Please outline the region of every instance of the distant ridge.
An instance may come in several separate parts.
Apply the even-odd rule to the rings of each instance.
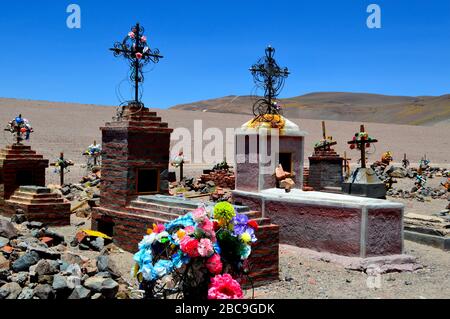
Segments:
[[[424,125],[428,126],[450,122],[450,94],[439,96],[420,96],[416,97],[402,96],[393,96],[376,94],[337,92],[316,92],[290,98],[280,99],[285,116],[293,118],[318,119],[345,121],[354,121],[418,125]],[[229,95],[224,97],[173,106],[171,109],[195,111],[243,114],[252,114],[252,108],[254,97]]]

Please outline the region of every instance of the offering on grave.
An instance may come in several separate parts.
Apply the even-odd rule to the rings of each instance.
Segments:
[[[216,204],[210,213],[204,206],[199,208],[166,224],[154,224],[152,228],[139,244],[139,251],[133,256],[136,262],[134,273],[147,298],[166,298],[171,295],[182,296],[186,299],[240,299],[244,296],[237,279],[248,275],[248,266],[246,262],[251,253],[251,245],[256,242],[255,231],[258,227],[257,223],[249,220],[246,215],[237,214],[234,207],[229,202],[221,202]]]
[[[21,141],[25,140],[29,140],[30,136],[30,135],[33,131],[33,127],[32,129],[30,122],[26,119],[24,117],[23,119],[21,114],[20,114],[16,117],[11,121],[10,121],[4,131],[8,131],[14,135],[16,139],[16,144],[20,144]]]

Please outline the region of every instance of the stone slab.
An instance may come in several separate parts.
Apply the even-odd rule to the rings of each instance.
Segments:
[[[31,185],[27,185],[25,186],[21,186],[19,187],[19,191],[28,193],[39,194],[47,194],[51,193],[51,190],[49,188],[40,186]]]
[[[264,217],[270,218],[272,222],[280,226],[280,242],[301,247],[348,256],[370,257],[397,254],[403,254],[403,240],[402,236],[403,222],[403,204],[377,199],[359,197],[347,195],[318,192],[306,192],[295,189],[288,193],[280,189],[270,189],[257,193],[238,191],[233,191],[233,199],[243,205],[247,205],[255,210],[261,210]]]
[[[433,235],[416,232],[404,230],[404,237],[405,239],[429,246],[435,247],[445,251],[450,251],[450,238],[448,237],[437,236]]]

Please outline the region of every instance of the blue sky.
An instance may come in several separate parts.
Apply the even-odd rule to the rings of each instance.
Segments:
[[[151,46],[159,48],[164,57],[146,76],[143,100],[147,106],[163,107],[233,94],[246,95],[252,93],[253,83],[248,68],[263,54],[265,46],[270,44],[277,49],[276,57],[282,66],[288,66],[292,73],[280,97],[289,97],[317,91],[338,91],[365,92],[398,95],[440,95],[450,92],[450,0],[372,0],[312,1],[221,0],[123,1],[69,0],[42,0],[38,1],[0,1],[0,31],[3,46],[0,52],[0,96],[55,101],[115,105],[119,103],[115,93],[117,85],[127,76],[127,65],[123,59],[114,58],[108,48],[121,39],[138,20],[145,28]],[[66,25],[66,8],[71,2],[81,6],[81,29],[69,29]],[[381,7],[382,29],[370,29],[366,27],[367,5],[375,3]],[[122,85],[122,94],[131,97],[127,83]]]

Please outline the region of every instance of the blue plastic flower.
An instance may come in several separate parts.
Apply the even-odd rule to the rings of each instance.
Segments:
[[[250,256],[251,252],[251,247],[248,245],[243,245],[243,246],[240,253],[241,253],[241,259],[244,260],[248,258]]]
[[[169,231],[176,227],[180,227],[195,226],[196,224],[192,217],[191,213],[188,213],[188,214],[181,216],[178,218],[166,224],[165,227],[166,231]]]
[[[171,260],[160,260],[159,261],[155,263],[154,268],[155,274],[156,272],[156,278],[154,279],[158,279],[168,274],[173,271],[174,266]]]
[[[185,264],[189,263],[190,259],[189,257],[185,255],[180,251],[177,252],[177,253],[172,256],[172,262],[174,267],[179,268],[180,268]]]
[[[219,242],[215,242],[213,245],[214,251],[218,254],[220,254],[221,253],[221,249],[218,243]]]

